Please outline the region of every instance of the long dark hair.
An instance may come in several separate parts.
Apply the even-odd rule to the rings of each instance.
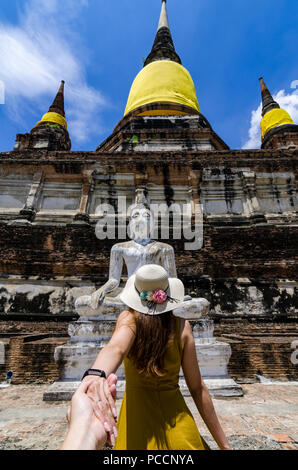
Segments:
[[[143,314],[130,309],[134,316],[136,327],[136,338],[133,345],[130,350],[128,357],[132,360],[139,371],[143,373],[155,376],[163,376],[167,372],[164,366],[164,360],[169,338],[173,330],[174,320],[175,318],[172,311],[164,313],[160,315],[152,316]]]

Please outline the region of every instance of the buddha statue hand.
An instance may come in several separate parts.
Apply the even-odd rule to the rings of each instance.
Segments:
[[[90,303],[92,308],[96,310],[97,309],[104,303],[104,300],[107,292],[104,286],[103,286],[91,295],[91,299]]]
[[[76,311],[79,311],[80,308],[87,307],[91,307],[91,296],[89,295],[85,295],[77,298],[75,302],[75,307]]]
[[[94,316],[97,312],[97,314],[101,314],[101,313],[105,300],[107,294],[114,291],[118,286],[120,282],[116,279],[112,278],[105,284],[97,290],[91,295],[85,295],[77,298],[75,302],[75,308],[77,313],[81,316]]]
[[[81,316],[94,316],[95,312],[99,313],[99,311],[103,305],[105,297],[105,289],[102,287],[91,295],[85,295],[77,298],[75,302],[75,309],[77,313]]]

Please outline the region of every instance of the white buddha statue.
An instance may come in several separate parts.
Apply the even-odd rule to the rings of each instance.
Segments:
[[[82,296],[77,299],[75,303],[75,307],[78,314],[82,317],[95,317],[106,314],[119,313],[124,306],[119,297],[124,285],[121,287],[121,278],[124,262],[126,266],[128,277],[132,275],[142,266],[148,264],[156,264],[164,267],[168,273],[169,277],[177,277],[174,249],[168,244],[153,240],[150,237],[154,223],[153,218],[145,197],[143,190],[137,190],[136,203],[132,208],[130,214],[129,228],[128,232],[131,239],[129,242],[117,243],[112,247],[110,259],[109,277],[108,281],[91,295]],[[205,299],[192,299],[188,295],[185,299],[185,307],[191,307],[190,302],[192,303],[192,311],[199,308],[202,312],[202,314],[206,314],[209,309],[209,302]]]

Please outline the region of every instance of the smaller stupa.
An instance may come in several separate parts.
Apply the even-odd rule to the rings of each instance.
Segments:
[[[294,144],[293,139],[297,142],[298,132],[298,126],[294,124],[294,122],[288,112],[280,107],[280,106],[273,98],[262,77],[260,79],[260,82],[262,98],[262,113],[261,130],[262,148],[289,147]]]
[[[17,134],[14,150],[18,151],[26,149],[37,149],[53,151],[67,151],[71,149],[71,142],[67,128],[67,122],[65,118],[64,99],[64,88],[65,82],[62,80],[57,94],[49,110],[35,126],[30,133],[24,134]]]

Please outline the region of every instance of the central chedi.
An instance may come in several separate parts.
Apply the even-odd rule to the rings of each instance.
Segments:
[[[176,52],[170,31],[166,6],[166,0],[162,1],[162,9],[155,41],[151,52],[144,63],[144,67],[135,79],[131,88],[125,112],[125,116],[132,112],[136,115],[140,116],[161,115],[187,115],[200,113],[200,109],[194,84],[190,74],[181,64],[181,60]]]
[[[159,23],[154,43],[151,51],[144,62],[144,66],[134,80],[130,90],[123,118],[118,124],[111,136],[98,146],[97,151],[109,152],[128,151],[158,151],[162,150],[169,151],[174,150],[189,149],[190,141],[193,150],[225,150],[230,149],[213,130],[209,122],[201,112],[194,83],[188,70],[183,66],[180,58],[175,49],[169,25],[166,3],[167,0],[163,0]],[[171,134],[165,135],[165,130],[171,129]],[[189,135],[184,134],[187,128]],[[138,136],[141,132],[140,143]]]

